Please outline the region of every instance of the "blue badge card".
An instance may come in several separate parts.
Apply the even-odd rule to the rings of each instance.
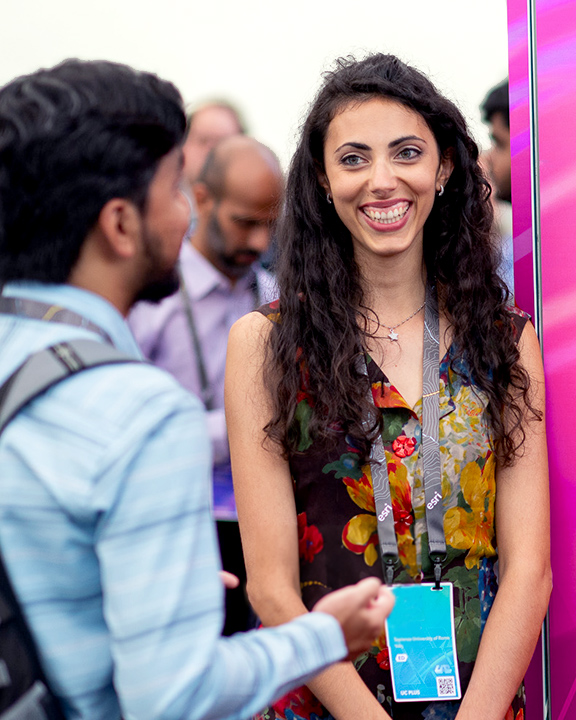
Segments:
[[[396,599],[395,607],[386,622],[386,629],[391,668],[394,697],[396,701],[427,701],[457,699],[462,697],[457,663],[453,606],[453,583],[441,583],[441,589],[435,591],[434,584],[423,583],[411,585],[397,585],[392,588]]]

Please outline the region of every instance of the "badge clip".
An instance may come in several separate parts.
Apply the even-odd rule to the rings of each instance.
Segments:
[[[435,582],[433,590],[440,590],[441,588],[442,563],[446,560],[446,554],[441,554],[435,553],[430,555],[434,566],[434,578]]]
[[[386,555],[382,557],[382,561],[384,568],[384,576],[385,582],[388,587],[392,586],[394,577],[394,573],[396,562],[396,558],[392,555]]]

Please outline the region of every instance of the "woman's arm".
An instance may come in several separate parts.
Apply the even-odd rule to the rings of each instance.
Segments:
[[[297,519],[290,471],[277,446],[266,440],[263,428],[272,416],[271,401],[264,385],[263,372],[266,339],[271,327],[270,321],[259,313],[251,313],[238,321],[233,327],[229,336],[225,387],[226,413],[236,500],[248,578],[247,587],[251,603],[265,626],[275,626],[307,612],[300,595]],[[358,675],[351,663],[341,663],[326,671],[309,684],[312,691],[330,711],[336,720],[383,720],[389,717]]]
[[[526,436],[522,455],[512,467],[499,469],[497,474],[496,527],[499,556],[499,588],[482,637],[477,660],[469,685],[456,720],[502,720],[521,683],[533,653],[547,608],[552,585],[550,561],[549,492],[545,421],[537,422],[526,414],[524,428]],[[544,413],[544,379],[540,349],[533,326],[527,323],[520,341],[520,360],[530,376],[532,404]]]

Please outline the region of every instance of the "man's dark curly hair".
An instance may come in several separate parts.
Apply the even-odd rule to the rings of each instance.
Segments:
[[[0,283],[12,280],[32,280],[57,283],[66,282],[77,259],[86,236],[95,224],[103,206],[114,197],[131,199],[141,211],[145,206],[149,185],[161,159],[183,140],[186,120],[181,97],[175,86],[154,75],[112,62],[72,60],[17,78],[0,90]]]
[[[475,385],[487,395],[495,449],[502,464],[510,464],[524,442],[522,403],[538,417],[529,400],[529,376],[520,364],[507,287],[497,274],[497,257],[491,233],[493,217],[488,184],[478,164],[478,148],[468,132],[464,118],[453,103],[441,95],[425,75],[391,55],[375,54],[358,61],[352,58],[337,59],[335,69],[328,73],[305,122],[289,174],[285,207],[278,232],[279,257],[277,267],[281,321],[273,326],[269,339],[266,379],[273,401],[274,415],[265,428],[269,437],[279,443],[288,456],[296,451],[299,438],[295,435],[297,399],[302,386],[302,358],[306,365],[306,382],[312,408],[309,430],[312,439],[331,444],[336,426],[356,439],[366,460],[372,440],[381,427],[382,416],[367,399],[368,379],[359,372],[357,359],[366,352],[367,330],[358,324],[359,313],[366,315],[358,268],[355,262],[351,234],[326,199],[318,178],[324,171],[324,143],[330,122],[343,107],[375,98],[391,98],[419,114],[432,130],[442,156],[449,156],[455,166],[442,197],[438,197],[424,227],[424,259],[428,279],[436,283],[440,310],[450,321],[453,341],[451,359],[455,369],[463,359]],[[367,426],[363,422],[368,416],[373,420]]]

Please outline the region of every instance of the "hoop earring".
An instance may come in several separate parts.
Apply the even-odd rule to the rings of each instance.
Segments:
[[[327,193],[326,196],[326,200],[328,204],[333,204],[332,197],[330,193]]]
[[[444,187],[441,183],[440,185],[440,190],[437,192],[437,196],[440,197],[444,194]]]

